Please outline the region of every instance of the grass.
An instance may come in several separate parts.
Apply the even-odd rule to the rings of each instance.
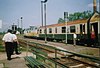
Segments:
[[[88,49],[86,50],[81,51],[78,53],[89,55],[94,56],[98,56],[98,50]]]
[[[0,52],[5,52],[5,48],[2,44],[2,40],[0,36]]]
[[[5,47],[0,45],[0,52],[5,52]]]
[[[22,46],[21,45],[18,49],[20,50],[18,51],[26,51],[26,48]]]

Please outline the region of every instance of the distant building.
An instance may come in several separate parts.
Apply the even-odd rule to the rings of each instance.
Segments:
[[[0,32],[2,32],[2,28],[1,30],[2,26],[2,20],[0,20]]]
[[[24,30],[24,34],[27,33],[37,33],[37,31],[38,27],[36,26],[30,26],[30,27]]]
[[[2,28],[2,20],[0,20],[0,28]]]
[[[13,31],[17,31],[17,25],[12,25],[12,29]]]

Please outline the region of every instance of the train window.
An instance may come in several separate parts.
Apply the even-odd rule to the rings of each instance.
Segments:
[[[85,34],[85,23],[83,26],[83,31]]]
[[[42,30],[40,28],[40,33],[42,33]]]
[[[57,28],[55,28],[55,33],[57,33]]]
[[[80,24],[80,34],[82,34],[82,24]]]
[[[62,27],[62,33],[66,33],[66,27]]]
[[[49,33],[52,33],[52,28],[49,28]]]
[[[81,25],[83,24],[80,24],[80,34],[85,33],[85,24]]]
[[[70,31],[71,33],[75,33],[75,26],[70,26]]]

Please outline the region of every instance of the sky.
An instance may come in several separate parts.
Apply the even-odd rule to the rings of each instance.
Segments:
[[[19,18],[23,17],[22,22],[23,22],[23,28],[26,28],[30,26],[41,26],[41,0],[0,0],[0,21],[1,19],[3,23],[3,27],[4,25],[7,29],[9,25],[9,28],[13,23],[17,25],[18,25],[18,18],[19,20],[19,27],[21,24],[20,25],[21,20],[20,22],[21,19]],[[59,18],[63,18],[64,14],[64,12],[68,12],[69,14],[72,13],[77,12],[81,12],[89,10],[93,11],[93,7],[92,6],[93,0],[48,0],[46,4],[47,5],[46,14],[47,12],[46,21],[47,25],[54,24],[56,24]],[[98,1],[100,0],[97,0],[97,4],[99,3]]]

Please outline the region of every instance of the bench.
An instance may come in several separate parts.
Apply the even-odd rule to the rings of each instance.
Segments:
[[[29,67],[31,66],[31,68],[49,68],[49,66],[43,63],[47,57],[48,55],[43,49],[37,46],[30,46],[30,48],[34,56],[35,54],[36,58],[35,58],[32,56],[27,56],[23,58],[28,62],[30,66]]]
[[[46,68],[45,64],[42,63],[37,60],[31,56],[27,56],[23,58],[29,63],[29,64],[31,68]]]

